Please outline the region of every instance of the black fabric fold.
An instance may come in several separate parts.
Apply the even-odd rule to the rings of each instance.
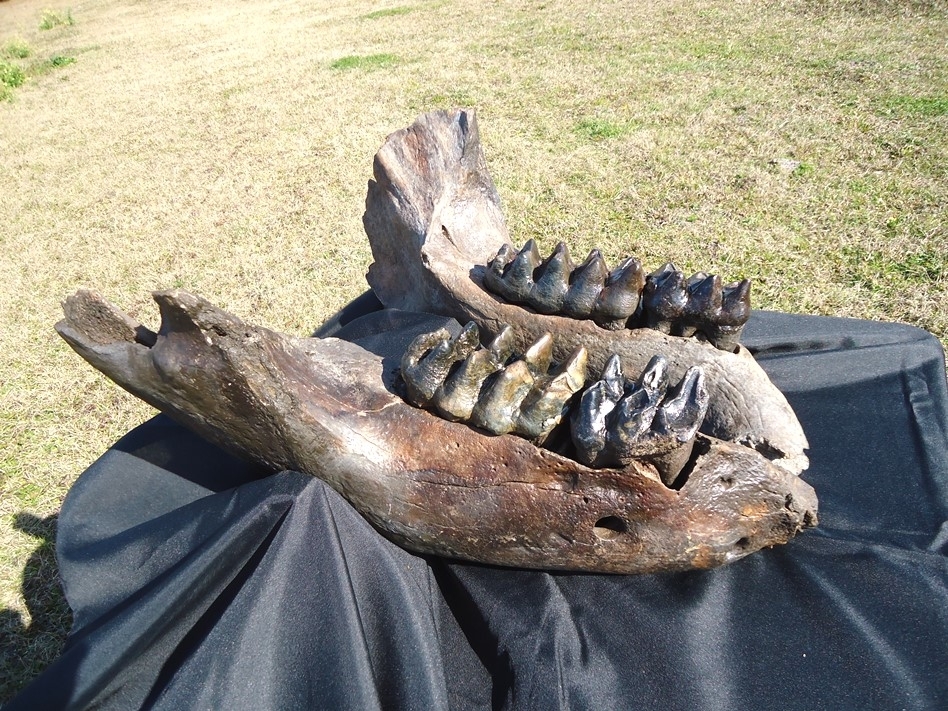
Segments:
[[[793,406],[810,440],[810,469],[803,474],[820,495],[820,528],[717,570],[645,576],[603,576],[503,569],[410,554],[382,538],[340,496],[320,482],[289,471],[271,474],[240,463],[161,416],[130,433],[81,476],[62,507],[57,545],[59,565],[76,624],[63,656],[5,709],[83,708],[374,709],[948,709],[948,399],[943,352],[937,340],[921,330],[897,324],[755,312],[743,339]],[[378,306],[369,298],[330,321],[327,333],[387,348],[432,323],[431,317],[389,312],[364,315]]]

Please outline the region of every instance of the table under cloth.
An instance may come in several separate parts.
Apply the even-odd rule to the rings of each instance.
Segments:
[[[67,497],[59,519],[56,556],[75,623],[62,656],[5,708],[14,709],[453,709],[789,709],[948,709],[948,403],[943,352],[936,338],[912,326],[754,311],[743,340],[792,404],[809,438],[811,467],[802,475],[818,491],[820,525],[788,543],[714,570],[635,576],[550,573],[491,567],[411,554],[384,539],[336,493],[318,480],[295,472],[268,473],[233,458],[162,416],[132,430],[80,476]],[[328,333],[373,305],[363,297],[322,331]]]

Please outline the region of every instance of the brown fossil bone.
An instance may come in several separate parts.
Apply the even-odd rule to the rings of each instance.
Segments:
[[[58,332],[84,358],[118,384],[218,445],[275,469],[292,468],[320,477],[344,496],[384,535],[412,550],[510,566],[623,573],[714,567],[784,541],[816,521],[816,497],[808,484],[747,447],[699,435],[679,489],[664,485],[652,465],[633,460],[621,469],[592,469],[512,435],[490,435],[462,423],[449,421],[405,402],[396,392],[398,363],[340,339],[295,338],[249,324],[182,290],[154,293],[162,318],[156,333],[133,321],[93,292],[80,291],[66,301]]]
[[[717,278],[701,274],[689,281],[670,265],[651,275],[652,287],[645,283],[642,300],[651,316],[650,328],[610,329],[629,309],[629,303],[593,288],[576,288],[571,296],[563,287],[564,276],[574,270],[564,248],[557,248],[545,264],[533,244],[517,252],[511,246],[498,195],[487,170],[474,115],[466,110],[425,113],[412,126],[390,135],[376,156],[363,220],[375,261],[368,273],[369,284],[386,307],[447,315],[461,323],[475,322],[486,339],[497,336],[505,325],[510,325],[519,351],[547,332],[555,337],[554,359],[564,361],[579,346],[587,349],[590,371],[601,372],[612,354],[617,354],[626,372],[641,372],[656,353],[667,358],[669,377],[678,382],[689,368],[699,365],[704,373],[709,400],[701,431],[711,436],[755,448],[783,469],[797,474],[807,467],[807,439],[789,404],[746,349],[734,343],[747,312],[747,282],[723,287]],[[600,255],[593,253],[576,276],[597,283],[611,276]],[[611,280],[627,280],[638,288],[639,266],[628,263]],[[727,351],[686,335],[700,325]],[[500,294],[491,293],[488,281]],[[592,318],[571,318],[588,313]]]

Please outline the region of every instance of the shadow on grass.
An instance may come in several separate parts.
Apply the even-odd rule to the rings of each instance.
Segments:
[[[22,592],[32,621],[26,625],[20,612],[12,609],[0,609],[0,705],[4,704],[23,688],[61,653],[71,624],[71,614],[60,585],[55,555],[55,537],[58,518],[55,514],[42,519],[28,513],[19,513],[14,520],[14,528],[42,541],[40,545],[29,558],[24,568]]]

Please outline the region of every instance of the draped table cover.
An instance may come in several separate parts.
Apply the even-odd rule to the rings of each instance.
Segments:
[[[238,461],[161,415],[131,431],[80,476],[64,502],[58,525],[57,557],[74,624],[63,655],[4,709],[16,709],[523,709],[722,709],[948,709],[948,397],[942,348],[933,336],[912,326],[754,311],[743,340],[794,408],[809,438],[811,466],[802,476],[818,491],[820,525],[788,543],[714,570],[632,576],[552,573],[499,568],[411,554],[384,539],[334,491],[314,478],[290,471],[271,473]],[[316,333],[358,339],[367,335],[362,323],[378,305],[369,294],[345,308]]]

